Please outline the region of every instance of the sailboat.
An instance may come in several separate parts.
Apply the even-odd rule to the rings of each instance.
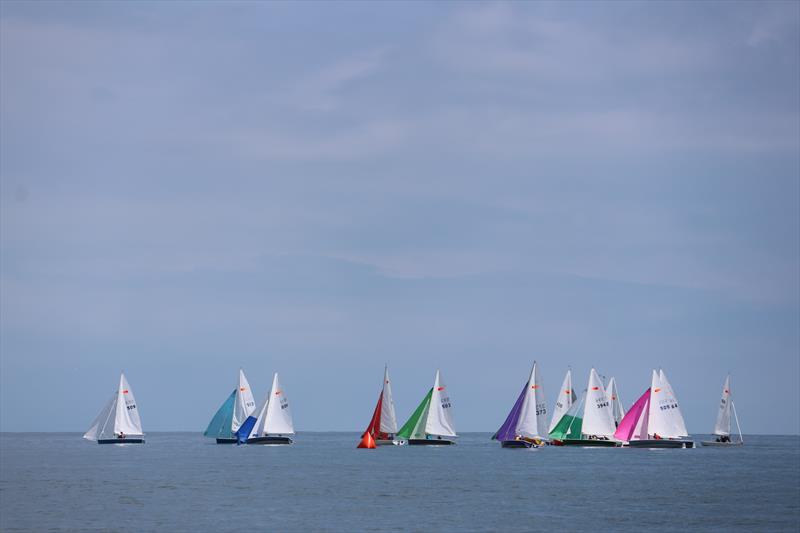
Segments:
[[[611,377],[606,389],[606,395],[611,403],[612,413],[615,425],[618,426],[625,414],[621,401],[619,398],[615,378]]]
[[[441,378],[439,370],[436,370],[434,385],[427,394],[408,420],[398,432],[397,437],[407,440],[409,445],[450,445],[455,444],[456,435],[453,422],[451,401]]]
[[[382,389],[369,425],[362,436],[363,440],[368,433],[375,445],[398,445],[402,442],[395,438],[398,430],[395,410],[392,395],[387,365],[385,369]]]
[[[743,439],[742,434],[731,393],[730,382],[730,375],[728,375],[725,381],[716,422],[713,433],[717,438],[713,441],[702,441],[702,446],[736,446],[743,445]],[[739,441],[732,441],[730,437],[731,433],[731,410],[733,412],[739,435]]]
[[[575,408],[574,403],[550,433],[550,437],[555,445],[573,445],[589,447],[612,447],[621,446],[620,442],[613,440],[614,433],[616,429],[610,404],[601,380],[596,370],[592,368],[590,372],[588,387]]]
[[[87,432],[83,435],[84,439],[95,441],[99,444],[140,444],[145,442],[137,404],[131,388],[125,376],[121,373],[118,388],[96,418]]]
[[[652,371],[651,385],[634,404],[623,418],[614,435],[616,439],[624,442],[626,446],[633,447],[656,448],[694,448],[694,442],[688,438],[688,433],[675,394],[663,370]]]
[[[525,384],[516,401],[503,424],[491,439],[501,441],[501,446],[505,448],[523,448],[540,447],[544,445],[547,433],[546,428],[546,403],[543,390],[537,370],[537,363],[534,361],[529,378]]]
[[[241,425],[252,413],[255,408],[255,403],[249,383],[241,368],[239,372],[238,385],[231,393],[215,414],[203,434],[207,437],[215,438],[217,444],[233,444],[238,442],[236,433]]]
[[[577,397],[572,386],[571,370],[568,370],[564,379],[556,401],[548,433],[552,432],[555,427],[571,407],[576,401]]]
[[[250,415],[236,433],[239,443],[254,444],[292,444],[292,439],[288,436],[294,434],[293,423],[288,401],[285,392],[279,382],[278,374],[274,373],[271,390],[258,409],[253,412],[256,416]]]

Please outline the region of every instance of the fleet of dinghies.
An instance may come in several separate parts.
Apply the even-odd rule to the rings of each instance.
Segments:
[[[571,368],[567,372],[558,393],[550,422],[538,365],[535,360],[524,386],[503,423],[492,437],[504,448],[539,448],[546,445],[592,447],[671,448],[693,448],[695,444],[688,434],[676,395],[663,369],[652,371],[650,385],[626,412],[621,402],[614,376],[605,385],[595,368],[591,368],[586,389],[579,397],[573,388]],[[290,445],[295,432],[287,395],[275,372],[269,393],[257,408],[247,377],[240,368],[237,385],[215,413],[203,434],[219,443]],[[389,372],[386,365],[382,385],[372,417],[357,447],[371,449],[384,445],[442,446],[455,444],[457,436],[453,419],[451,398],[438,369],[432,386],[403,426],[398,430]],[[144,435],[135,397],[125,375],[121,373],[117,388],[83,437],[101,444],[144,444]],[[743,442],[728,375],[725,380],[713,433],[715,440],[701,442],[705,446],[741,446]],[[731,413],[736,423],[739,441],[731,441]]]

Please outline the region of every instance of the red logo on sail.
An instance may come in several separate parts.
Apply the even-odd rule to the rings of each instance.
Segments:
[[[129,392],[127,389],[125,390],[123,390],[123,394],[128,394]]]
[[[275,395],[279,395],[283,392],[280,390],[279,390],[275,392]]]
[[[599,387],[595,386],[594,388],[593,386],[591,390],[595,391],[599,390]]]
[[[657,388],[653,391],[655,392],[656,392],[656,393],[661,391],[661,388]]]
[[[243,391],[248,390],[244,387],[240,387],[239,390],[243,392]]]
[[[441,391],[445,389],[445,387],[443,386],[441,386],[437,388],[437,391]]]

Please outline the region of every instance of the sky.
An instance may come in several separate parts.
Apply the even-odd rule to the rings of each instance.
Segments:
[[[236,384],[238,368],[243,367],[260,401],[278,370],[298,430],[357,430],[367,426],[380,390],[383,367],[388,362],[401,424],[431,387],[437,367],[448,385],[457,431],[493,431],[501,425],[537,359],[550,407],[568,367],[582,390],[593,365],[603,377],[615,376],[626,408],[649,386],[651,369],[663,367],[679,399],[690,433],[711,432],[727,372],[744,433],[798,434],[800,427],[800,6],[798,2],[534,3],[0,2],[0,431],[85,431],[125,372],[136,394],[145,431],[202,430]]]

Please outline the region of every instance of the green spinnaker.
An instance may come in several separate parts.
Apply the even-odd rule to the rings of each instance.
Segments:
[[[431,401],[433,388],[432,387],[408,420],[397,433],[397,437],[405,439],[416,438],[424,438],[424,427],[420,430],[419,426],[422,421],[423,427],[426,417],[422,415],[426,415]]]
[[[582,418],[568,414],[565,414],[550,433],[549,435],[551,439],[559,440],[572,439],[581,439],[582,425]]]

